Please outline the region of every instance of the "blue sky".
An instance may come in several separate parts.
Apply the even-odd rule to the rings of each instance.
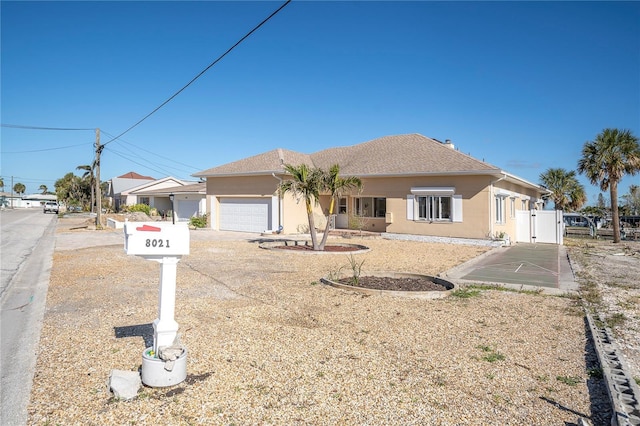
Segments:
[[[418,133],[441,140],[451,139],[459,150],[537,184],[541,173],[554,166],[574,171],[584,143],[608,127],[629,129],[640,137],[640,2],[317,2],[293,1],[183,92],[119,140],[108,143],[102,155],[102,181],[132,171],[159,178],[170,175],[193,180],[192,173],[280,147],[310,154],[329,147],[352,145],[391,134]],[[27,193],[36,192],[42,183],[53,189],[55,180],[93,160],[94,128],[101,128],[101,143],[108,142],[154,110],[284,2],[21,2],[1,1],[1,124],[89,129],[73,131],[32,130],[3,127],[1,131],[1,174],[8,189],[11,177],[27,186]],[[623,179],[619,194],[626,193],[630,184],[640,185],[640,175]],[[600,190],[582,177],[591,204]]]

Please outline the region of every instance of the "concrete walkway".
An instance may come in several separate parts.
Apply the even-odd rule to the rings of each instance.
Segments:
[[[445,273],[447,278],[459,284],[469,284],[478,283],[503,286],[511,289],[541,291],[548,294],[560,294],[574,292],[578,289],[565,247],[561,245],[549,244],[537,244],[519,243],[513,246],[496,248]]]

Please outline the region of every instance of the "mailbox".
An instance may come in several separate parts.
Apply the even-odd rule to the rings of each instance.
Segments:
[[[124,228],[125,236],[125,241],[124,245],[125,251],[128,255],[153,256],[180,256],[189,254],[190,240],[189,227],[185,224],[177,224],[153,222],[125,222]]]

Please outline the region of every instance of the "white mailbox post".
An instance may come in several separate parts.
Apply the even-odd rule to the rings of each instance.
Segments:
[[[148,348],[143,352],[142,375],[142,380],[146,385],[157,387],[174,385],[186,379],[186,348],[177,358],[169,361],[158,358],[163,348],[172,347],[176,341],[178,325],[174,318],[175,308],[176,278],[177,264],[183,255],[189,255],[189,230],[186,224],[131,222],[126,221],[124,226],[125,238],[124,248],[127,255],[134,255],[161,263],[160,283],[158,309],[158,318],[153,321],[154,335],[154,348]]]

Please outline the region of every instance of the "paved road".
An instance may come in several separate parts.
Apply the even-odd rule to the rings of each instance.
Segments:
[[[56,215],[43,213],[41,209],[18,209],[0,211],[1,263],[2,273],[0,285],[0,400],[2,408],[0,412],[0,424],[4,426],[22,425],[26,423],[29,398],[35,366],[37,349],[46,301],[46,296],[52,262],[52,257],[55,241],[55,226],[57,219]]]

